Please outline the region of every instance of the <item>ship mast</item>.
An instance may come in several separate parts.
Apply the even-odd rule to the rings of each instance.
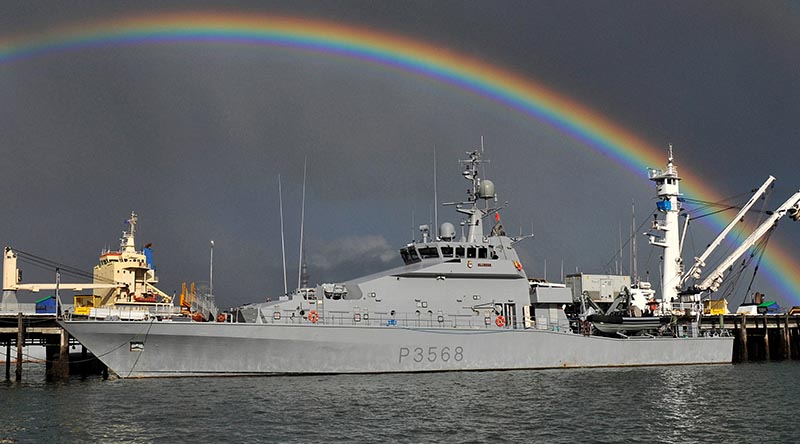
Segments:
[[[135,233],[135,228],[138,220],[137,216],[135,212],[131,212],[130,218],[126,221],[130,226],[130,232],[123,232],[123,237],[121,240],[121,246],[122,251],[129,253],[136,253],[134,237]]]
[[[631,272],[634,284],[638,286],[639,284],[638,266],[637,257],[636,234],[636,229],[635,204],[632,200],[632,214],[631,231],[632,235],[631,240]]]
[[[649,241],[650,245],[662,248],[662,271],[661,275],[662,309],[666,311],[671,311],[673,301],[678,301],[678,295],[682,272],[682,263],[680,255],[679,235],[678,231],[679,223],[678,218],[681,208],[678,198],[680,194],[679,187],[680,178],[674,163],[672,148],[670,143],[668,162],[665,171],[653,169],[649,170],[649,179],[656,183],[657,199],[657,212],[654,216],[652,229],[661,232],[661,238],[650,234]],[[662,219],[658,220],[658,214],[662,215]]]
[[[300,244],[298,272],[298,278],[297,289],[301,288],[302,282],[303,253],[304,252],[303,243],[304,222],[305,206],[306,184],[307,158],[304,161],[303,187],[302,192],[301,216],[300,233]]]
[[[488,206],[488,199],[496,199],[495,188],[493,182],[487,179],[483,179],[479,177],[479,168],[481,164],[488,161],[481,159],[481,155],[477,150],[469,153],[468,152],[469,160],[459,160],[464,166],[463,177],[472,183],[471,188],[467,190],[468,198],[467,202],[444,204],[447,205],[456,205],[456,210],[461,213],[468,215],[466,222],[468,226],[466,241],[472,243],[482,242],[484,238],[482,218],[496,210]],[[481,209],[478,205],[478,199],[484,199],[486,202],[485,208]]]

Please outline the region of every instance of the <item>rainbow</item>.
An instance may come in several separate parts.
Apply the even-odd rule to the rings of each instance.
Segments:
[[[329,54],[385,66],[454,86],[548,124],[565,135],[600,153],[637,174],[649,166],[662,166],[665,162],[665,147],[657,148],[587,107],[532,79],[447,49],[416,40],[371,29],[317,20],[269,15],[204,13],[175,13],[117,18],[56,28],[43,32],[0,40],[0,65],[59,52],[106,46],[152,44],[167,42],[221,42],[279,47]],[[800,266],[782,246],[771,245],[762,262],[766,277],[784,299],[800,301]],[[722,196],[710,186],[705,184],[700,176],[686,168],[680,168],[685,194],[713,201],[722,200]],[[708,218],[716,230],[720,229],[728,222],[721,215]]]

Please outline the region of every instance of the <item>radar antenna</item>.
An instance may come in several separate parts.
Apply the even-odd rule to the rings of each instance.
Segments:
[[[498,209],[489,207],[489,199],[497,200],[494,184],[491,180],[480,178],[479,170],[482,164],[489,161],[481,159],[481,152],[476,150],[471,152],[467,152],[468,159],[459,161],[464,167],[462,174],[463,177],[471,182],[472,186],[467,189],[467,201],[446,203],[443,205],[455,205],[457,211],[468,216],[465,222],[468,226],[468,232],[465,240],[468,242],[478,242],[484,239],[482,219],[491,214],[496,213]],[[483,209],[479,208],[478,203],[478,199],[483,199],[486,203]]]

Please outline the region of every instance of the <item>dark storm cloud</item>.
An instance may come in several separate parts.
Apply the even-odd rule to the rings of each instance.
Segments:
[[[0,65],[0,147],[5,161],[0,238],[5,242],[88,270],[102,246],[115,247],[122,223],[132,209],[141,213],[140,243],[153,241],[163,289],[169,293],[180,288],[181,280],[207,280],[209,239],[215,239],[215,288],[221,305],[230,306],[283,292],[276,175],[283,177],[289,282],[296,277],[303,161],[308,158],[306,245],[312,281],[344,279],[392,265],[387,253],[412,239],[412,227],[433,221],[432,151],[437,146],[439,202],[461,200],[466,186],[456,160],[486,137],[488,173],[511,206],[502,213],[508,231],[537,234],[520,246],[529,274],[557,276],[563,260],[566,271],[601,272],[618,247],[620,230],[627,234],[632,199],[643,222],[650,212],[652,189],[643,172],[631,172],[538,122],[454,88],[377,66],[295,51],[197,43],[95,48]],[[675,143],[678,165],[699,171],[725,195],[734,195],[758,185],[769,172],[778,177],[780,199],[796,188],[797,117],[800,105],[797,68],[798,12],[785,4],[666,2],[344,2],[240,2],[235,6],[210,2],[82,2],[80,8],[60,2],[5,3],[0,19],[4,35],[36,32],[57,24],[142,13],[196,9],[291,14],[349,23],[425,40],[525,74],[572,97],[657,144]],[[784,223],[773,241],[800,247],[798,228]],[[657,259],[640,240],[642,268],[657,276]],[[441,209],[438,221],[458,222],[451,209]],[[696,249],[708,241],[698,235]]]

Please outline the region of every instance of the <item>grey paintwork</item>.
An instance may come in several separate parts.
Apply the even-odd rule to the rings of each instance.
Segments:
[[[224,323],[190,323],[163,321],[140,322],[110,321],[73,321],[62,323],[74,336],[120,377],[141,377],[336,373],[361,373],[588,367],[731,363],[732,337],[673,338],[669,337],[620,339],[532,329],[519,329],[373,327]]]

